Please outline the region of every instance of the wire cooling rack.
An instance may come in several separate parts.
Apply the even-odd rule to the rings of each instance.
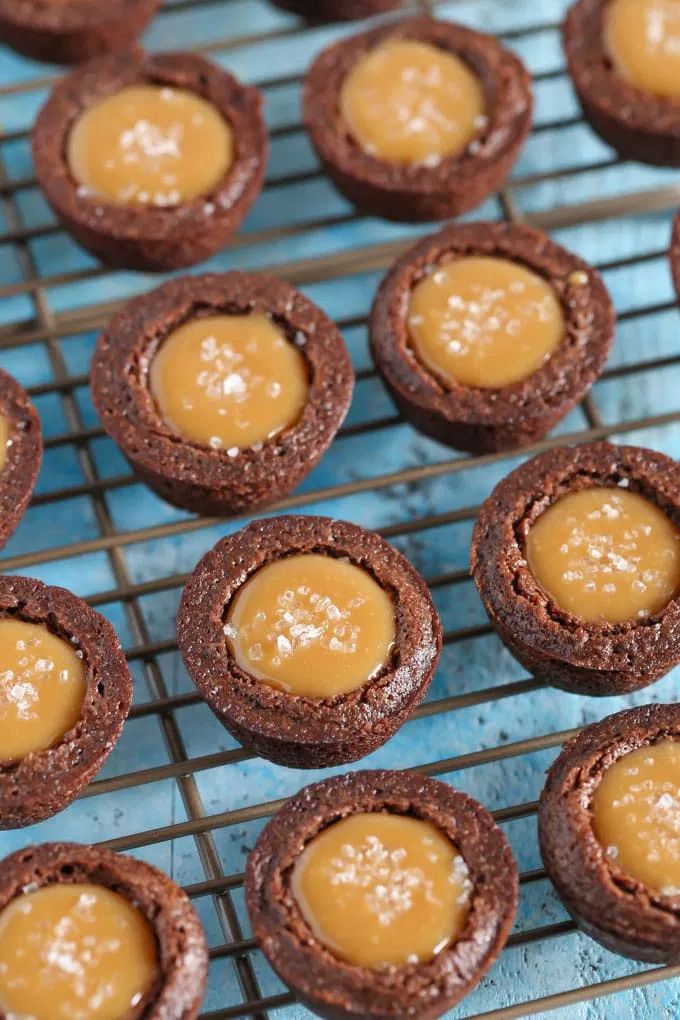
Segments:
[[[339,197],[322,175],[300,127],[298,103],[301,76],[313,52],[354,25],[309,29],[260,0],[169,0],[147,36],[151,48],[195,47],[265,90],[273,151],[265,190],[243,232],[209,268],[266,268],[302,287],[340,322],[354,358],[359,383],[349,420],[330,453],[300,489],[276,508],[333,514],[377,529],[401,548],[428,579],[447,629],[442,663],[426,701],[396,737],[361,766],[415,768],[460,786],[487,804],[508,833],[523,872],[520,911],[509,945],[489,977],[449,1016],[496,1020],[561,1012],[570,1018],[677,1017],[679,967],[645,968],[610,954],[574,930],[539,866],[534,815],[544,769],[573,728],[634,702],[674,699],[674,676],[635,697],[595,701],[554,691],[524,674],[489,629],[467,573],[467,549],[477,505],[520,458],[511,454],[464,458],[418,435],[399,420],[372,369],[365,345],[365,320],[375,286],[392,259],[424,229],[385,224],[360,216]],[[184,885],[201,913],[211,947],[211,972],[203,1020],[276,1015],[292,1020],[308,1016],[273,976],[250,937],[241,888],[244,857],[264,823],[284,798],[318,775],[285,770],[252,758],[232,741],[189,685],[175,648],[174,618],[181,585],[201,554],[220,536],[244,522],[196,519],[166,505],[137,483],[97,422],[87,392],[87,369],[96,334],[121,300],[158,282],[139,274],[107,272],[81,252],[54,221],[37,190],[30,161],[27,130],[53,79],[52,72],[0,49],[0,362],[28,386],[39,407],[47,440],[40,486],[23,523],[0,559],[0,567],[71,587],[107,615],[118,629],[134,673],[137,697],[122,740],[101,774],[64,814],[29,830],[0,834],[0,856],[30,841],[67,838],[102,844],[150,859]],[[552,436],[521,455],[569,442],[606,437],[680,453],[680,326],[666,261],[671,212],[680,202],[680,186],[671,172],[621,162],[581,123],[561,57],[558,30],[566,0],[467,0],[424,2],[404,7],[455,18],[498,34],[524,57],[534,75],[537,103],[535,130],[507,187],[474,214],[480,218],[505,218],[543,228],[600,267],[619,307],[619,332],[608,370],[589,396]]]

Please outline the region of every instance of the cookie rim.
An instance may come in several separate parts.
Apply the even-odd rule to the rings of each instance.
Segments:
[[[7,451],[5,464],[0,472],[0,549],[5,545],[20,523],[33,495],[42,460],[43,448],[41,422],[37,411],[23,386],[7,372],[0,368],[0,414],[4,415],[9,423],[8,438],[13,442]]]
[[[325,517],[288,515],[257,520],[219,541],[199,562],[184,587],[178,615],[178,645],[190,677],[216,716],[244,746],[273,761],[293,767],[320,767],[357,760],[387,741],[406,720],[429,687],[443,645],[441,623],[425,582],[402,554],[377,534],[350,523]],[[284,556],[316,551],[344,558],[368,571],[395,602],[397,633],[391,656],[378,674],[355,690],[326,700],[284,693],[250,676],[236,664],[225,643],[224,616],[238,589],[261,567]]]
[[[550,768],[540,798],[538,816],[539,843],[545,868],[560,897],[579,927],[611,950],[647,962],[677,962],[680,958],[680,895],[666,895],[656,891],[620,868],[595,836],[591,814],[592,799],[606,769],[629,752],[671,738],[680,739],[680,706],[672,704],[649,704],[620,711],[586,727],[566,743]],[[637,928],[640,934],[637,940],[631,936]]]
[[[321,309],[290,284],[265,274],[232,271],[176,278],[126,303],[115,315],[99,339],[92,361],[90,376],[93,399],[104,428],[146,482],[168,500],[187,509],[221,514],[244,511],[269,504],[289,492],[308,474],[331,445],[348,412],[353,390],[354,374],[349,355],[338,328]],[[164,422],[149,390],[149,368],[151,360],[168,333],[201,314],[243,314],[253,310],[270,314],[304,356],[310,379],[307,399],[299,419],[265,442],[241,448],[213,449],[179,434]]]
[[[143,1016],[151,1020],[163,1020],[167,1017],[180,1017],[192,1020],[196,1017],[205,992],[208,967],[208,952],[202,925],[185,892],[165,873],[144,861],[100,847],[70,842],[55,841],[30,846],[13,852],[0,862],[0,912],[12,900],[23,893],[54,884],[72,884],[83,881],[108,888],[124,896],[140,909],[153,930],[158,943],[161,980],[144,997]]]
[[[268,137],[261,110],[263,98],[257,87],[241,83],[234,75],[196,53],[181,51],[152,54],[135,45],[123,51],[110,53],[77,66],[55,85],[39,111],[31,133],[32,154],[39,185],[52,209],[79,243],[109,265],[158,271],[192,264],[223,247],[244,218],[261,190],[268,151]],[[125,87],[140,84],[153,84],[192,91],[213,105],[231,127],[234,141],[234,158],[231,166],[211,191],[171,206],[119,205],[95,196],[88,196],[73,177],[67,162],[65,141],[77,118],[95,103]]]
[[[563,494],[588,488],[619,487],[644,495],[680,527],[680,464],[663,454],[643,447],[593,442],[547,450],[516,468],[497,485],[482,506],[473,534],[471,553],[472,574],[489,617],[512,652],[537,675],[554,685],[581,693],[611,695],[636,690],[654,682],[680,660],[680,592],[660,611],[640,620],[611,623],[584,620],[558,607],[532,575],[522,547],[531,523]]]
[[[533,438],[548,431],[580,401],[601,374],[613,343],[616,317],[611,299],[598,270],[536,229],[513,223],[477,221],[450,225],[418,241],[397,259],[381,282],[370,315],[370,347],[377,369],[405,415],[421,430],[430,435],[453,446],[476,451],[483,444],[496,449],[514,445],[521,430],[528,430]],[[413,287],[436,265],[471,255],[501,257],[517,263],[549,282],[561,303],[566,329],[561,343],[545,363],[525,379],[493,389],[469,386],[445,379],[420,361],[411,346],[407,327],[408,299]],[[502,446],[494,445],[494,438],[502,437]]]
[[[460,1000],[485,975],[505,944],[515,915],[518,893],[517,866],[504,833],[483,806],[465,794],[441,782],[415,773],[380,770],[349,773],[307,786],[283,806],[262,832],[246,864],[246,902],[255,937],[272,967],[299,998],[323,1017],[437,1017]],[[354,813],[386,809],[394,813],[414,815],[437,825],[457,847],[467,864],[473,884],[472,905],[466,926],[456,941],[428,962],[376,970],[345,963],[313,935],[290,891],[289,875],[295,860],[310,841],[327,826]]]
[[[114,629],[107,620],[69,590],[26,577],[2,575],[0,579],[0,618],[8,617],[45,625],[52,634],[72,643],[83,653],[86,687],[82,711],[76,723],[51,747],[30,753],[21,759],[0,763],[0,829],[20,828],[52,817],[70,804],[99,770],[119,739],[132,702],[133,685],[127,662]]]
[[[494,37],[446,20],[417,16],[379,25],[329,45],[316,56],[306,74],[303,90],[303,122],[314,147],[326,169],[341,191],[351,187],[350,199],[359,207],[395,220],[446,219],[478,204],[502,183],[531,127],[533,101],[529,74],[521,60]],[[443,158],[436,166],[391,164],[365,152],[351,137],[343,121],[337,100],[343,81],[358,59],[387,38],[407,38],[435,45],[459,56],[476,72],[484,85],[488,106],[485,125],[462,152]],[[357,196],[365,192],[364,202]]]

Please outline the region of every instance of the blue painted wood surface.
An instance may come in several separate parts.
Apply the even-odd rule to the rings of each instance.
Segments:
[[[461,0],[437,5],[439,13],[491,31],[510,32],[540,23],[547,27],[508,38],[536,75],[537,126],[513,174],[520,209],[539,217],[553,208],[677,183],[676,173],[612,161],[612,152],[576,118],[576,103],[564,73],[556,24],[565,10],[566,0]],[[622,318],[610,365],[620,366],[678,354],[679,322],[665,256],[672,209],[589,222],[553,231],[555,238],[597,263],[657,253],[604,274]],[[635,697],[596,701],[546,689],[413,721],[361,766],[405,767],[580,725],[627,705],[675,698],[678,672]],[[350,216],[351,209],[322,176],[301,183],[272,185],[263,193],[236,245],[209,262],[211,269],[267,267],[421,233],[416,229]],[[450,1017],[462,1017],[641,970],[580,935],[570,934],[507,950],[483,984]],[[184,809],[174,779],[80,800],[58,817],[28,831],[0,834],[0,856],[32,840],[65,838],[94,842],[184,820]],[[366,494],[309,502],[304,511],[329,513],[374,528],[478,503],[519,458],[465,468],[416,484],[385,486]],[[450,453],[403,424],[368,435],[342,438],[302,486],[308,492],[447,459]],[[28,242],[51,312],[62,313],[147,290],[156,280],[125,272],[72,281],[68,275],[96,264],[59,230]],[[171,1],[146,35],[150,48],[178,48],[295,24],[262,0],[220,0],[208,6],[173,12]],[[196,773],[197,782],[208,814],[267,801],[295,791],[313,776],[254,761]],[[524,674],[493,636],[453,643],[446,650],[427,701],[506,685]],[[601,380],[592,393],[605,423],[630,421],[679,409],[680,365]],[[252,82],[302,72],[313,51],[349,29],[324,28],[214,52],[214,60]],[[447,779],[494,809],[535,799],[554,749],[450,773]],[[92,499],[79,495],[54,505],[32,507],[3,555],[12,556],[99,535]],[[127,545],[123,553],[133,583],[187,571],[219,536],[239,526],[239,522]],[[677,1017],[680,1013],[678,985],[668,982],[551,1012],[573,1020]],[[467,520],[397,538],[397,544],[426,576],[466,567],[471,524]],[[169,761],[158,718],[132,719],[103,773],[106,778]],[[116,587],[107,552],[94,551],[75,559],[62,559],[25,571],[88,596]],[[108,489],[105,500],[117,528],[135,529],[184,519],[140,485]],[[380,274],[365,273],[303,288],[334,317],[365,316]],[[196,757],[235,745],[205,706],[181,709],[175,714],[189,754]],[[187,837],[136,851],[186,884],[204,878],[193,838]],[[484,623],[484,615],[471,581],[437,588],[435,597],[447,630]],[[515,931],[565,920],[565,914],[546,880],[524,886]],[[301,130],[279,132],[272,144],[269,176],[311,171],[317,163]],[[41,343],[12,349],[11,336],[0,363],[29,386],[51,380],[51,364]],[[75,447],[67,443],[47,450],[38,492],[85,482]],[[225,871],[238,871],[263,822],[217,829],[215,837]],[[139,600],[152,640],[171,639],[179,592],[174,589]],[[0,127],[5,133],[28,127],[46,91],[38,89],[0,97]],[[391,403],[375,377],[359,382],[349,422],[367,422],[391,413]],[[242,1001],[232,959],[213,964],[205,1009],[216,1009]],[[267,118],[272,129],[298,121],[299,86],[284,84],[267,89]],[[505,825],[522,870],[539,866],[533,816]],[[680,455],[680,425],[629,429],[617,437]],[[70,373],[86,372],[96,334],[74,332],[59,342]],[[23,226],[33,228],[54,222],[36,187],[21,187],[16,194]],[[32,174],[26,138],[2,142],[0,150],[9,176],[18,181]],[[117,477],[128,469],[109,440],[95,437],[89,445],[102,478]],[[0,48],[0,83],[30,81],[45,70]],[[47,438],[63,434],[69,427],[58,393],[37,398]],[[32,320],[31,293],[20,289],[0,302],[0,326]],[[20,283],[26,271],[18,248],[0,240],[0,282]],[[171,693],[191,689],[176,652],[158,658]],[[135,643],[120,601],[103,606],[127,648]],[[363,327],[345,334],[357,368],[370,365]],[[282,989],[258,953],[250,955],[264,996]],[[212,944],[224,942],[211,900],[197,901]],[[74,391],[86,424],[96,424],[88,392],[81,386]],[[140,662],[133,662],[138,704],[150,697]],[[564,435],[588,427],[580,408],[559,429]],[[301,227],[292,239],[262,232],[294,223]],[[474,213],[476,218],[502,215],[495,198]],[[293,1005],[276,1014],[291,1020],[310,1015]],[[6,206],[0,202],[0,235],[12,227]],[[247,934],[241,890],[234,895]]]

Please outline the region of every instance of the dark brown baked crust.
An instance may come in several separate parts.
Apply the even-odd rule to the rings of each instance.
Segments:
[[[598,841],[593,830],[591,808],[593,797],[606,769],[622,756],[636,749],[669,739],[680,740],[680,705],[655,704],[622,711],[588,727],[566,744],[550,770],[541,796],[538,820],[540,845],[545,868],[564,904],[580,928],[611,950],[641,961],[674,964],[680,962],[680,896],[662,895],[621,870]]]
[[[118,638],[108,621],[71,592],[63,588],[48,586],[37,580],[15,576],[0,576],[0,618],[9,617],[45,624],[52,633],[74,643],[83,654],[86,679],[86,691],[81,718],[53,748],[31,754],[16,762],[0,763],[0,829],[24,827],[52,816],[70,804],[102,766],[120,736],[132,700],[132,681]]]
[[[417,243],[394,264],[377,292],[370,319],[370,343],[376,365],[402,415],[420,431],[455,448],[480,453],[509,449],[541,439],[581,400],[601,372],[613,342],[615,315],[611,300],[598,271],[536,230],[515,224],[480,222],[451,225]],[[446,381],[420,363],[409,342],[407,318],[411,290],[434,265],[469,255],[497,256],[515,261],[550,281],[562,305],[566,326],[563,340],[550,359],[527,379],[496,390],[470,387]]]
[[[579,0],[570,9],[564,22],[563,41],[570,76],[585,118],[596,133],[625,158],[658,165],[680,166],[680,105],[675,100],[643,91],[625,80],[615,69],[606,50],[603,27],[604,12],[607,0]]]
[[[275,6],[299,15],[313,22],[352,20],[368,17],[392,10],[402,5],[402,0],[273,0]]]
[[[8,373],[0,369],[0,414],[9,424],[8,435],[11,445],[7,448],[5,465],[0,472],[0,548],[4,546],[18,525],[27,507],[33,492],[42,460],[42,437],[40,420],[36,410],[22,386]]]
[[[254,934],[270,964],[301,1001],[319,1015],[334,1020],[366,1018],[384,1020],[409,1017],[424,1020],[442,1015],[478,983],[504,946],[515,914],[518,891],[517,867],[504,835],[481,804],[443,783],[411,773],[383,771],[365,771],[333,778],[307,787],[285,805],[263,831],[248,860],[246,872],[246,900]],[[314,937],[291,894],[289,880],[292,866],[305,847],[323,828],[353,813],[380,811],[419,817],[435,824],[452,840],[466,862],[474,889],[467,924],[457,941],[428,962],[377,971],[347,964]]]
[[[77,242],[107,265],[149,271],[169,271],[205,260],[224,246],[243,219],[261,190],[267,155],[267,135],[261,112],[262,96],[256,88],[243,85],[229,73],[196,54],[184,53],[149,54],[136,47],[122,53],[112,54],[75,69],[57,84],[38,114],[32,133],[33,157],[38,181],[51,207]],[[235,148],[233,165],[212,192],[171,207],[121,206],[82,194],[67,165],[65,141],[77,117],[92,104],[123,88],[138,83],[152,83],[190,90],[209,101],[232,127]]]
[[[93,398],[106,431],[121,448],[137,473],[160,495],[173,504],[203,514],[227,515],[271,504],[293,489],[322,457],[343,422],[351,400],[354,377],[350,359],[339,331],[322,311],[288,283],[263,275],[235,272],[178,278],[130,302],[114,317],[107,331],[101,336],[92,362],[91,381]],[[196,315],[247,312],[253,310],[268,312],[305,357],[310,375],[308,399],[299,421],[263,444],[241,449],[233,457],[224,449],[215,450],[181,437],[163,422],[149,390],[149,365],[162,340],[168,333]]]
[[[425,18],[414,18],[382,26],[343,40],[328,47],[315,60],[307,73],[303,95],[303,119],[319,158],[339,191],[363,212],[403,222],[435,220],[456,216],[478,205],[505,180],[520,151],[531,125],[532,99],[529,75],[518,57],[502,47],[495,38],[452,23]],[[480,78],[487,94],[487,124],[464,152],[444,159],[435,167],[391,165],[367,153],[352,140],[342,120],[338,99],[344,78],[362,56],[387,38],[405,38],[426,42],[453,53],[467,62]]]
[[[0,862],[0,911],[15,897],[48,885],[84,883],[104,886],[132,901],[146,917],[156,934],[161,975],[157,985],[143,1001],[133,1016],[145,1020],[194,1020],[198,1015],[205,988],[208,965],[206,942],[200,921],[186,894],[164,873],[145,862],[97,847],[71,843],[45,843],[19,850]]]
[[[491,622],[512,654],[536,677],[552,685],[572,692],[601,696],[623,694],[652,684],[680,661],[680,595],[659,612],[644,619],[616,624],[584,621],[558,607],[536,581],[525,558],[524,544],[531,525],[544,510],[566,493],[599,486],[622,487],[645,496],[680,527],[680,464],[663,455],[648,449],[597,442],[572,448],[552,449],[528,461],[500,482],[482,507],[473,535],[471,558],[472,573]]]
[[[61,64],[75,64],[127,47],[138,37],[154,15],[160,4],[160,0],[108,0],[103,4],[96,0],[74,0],[68,3],[56,3],[51,0],[0,0],[0,40],[29,58]]]
[[[672,275],[676,293],[680,302],[680,214],[676,214],[673,222],[670,251],[669,255]]]
[[[405,558],[381,537],[352,524],[323,517],[285,516],[255,521],[220,542],[200,561],[184,589],[178,619],[178,642],[188,673],[211,708],[241,744],[263,757],[291,767],[317,768],[358,760],[387,741],[408,718],[428,688],[440,654],[442,638],[440,621],[425,583]],[[228,604],[249,576],[265,564],[289,555],[312,552],[346,558],[367,570],[391,597],[396,607],[397,631],[393,653],[379,674],[356,691],[330,699],[316,699],[286,694],[251,677],[237,665],[227,648],[223,627]]]

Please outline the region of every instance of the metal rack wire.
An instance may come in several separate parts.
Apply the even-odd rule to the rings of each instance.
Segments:
[[[206,811],[197,778],[202,772],[247,761],[250,755],[238,747],[194,756],[190,754],[176,713],[201,701],[195,692],[173,693],[166,682],[161,657],[177,647],[172,639],[153,639],[140,600],[182,587],[186,574],[173,571],[146,581],[133,580],[126,552],[139,543],[172,539],[213,526],[215,521],[187,517],[125,530],[118,529],[108,503],[111,494],[136,484],[130,473],[101,474],[91,445],[103,434],[98,425],[88,424],[76,394],[87,383],[87,374],[71,372],[63,350],[66,339],[102,328],[119,301],[109,301],[54,310],[50,296],[55,288],[100,279],[108,273],[102,266],[41,274],[31,243],[57,235],[61,229],[54,221],[27,226],[20,197],[36,185],[32,176],[11,177],[4,162],[5,146],[27,140],[24,127],[0,133],[0,246],[9,246],[17,255],[21,278],[0,285],[0,301],[22,296],[30,302],[30,314],[0,326],[0,349],[7,351],[40,344],[49,359],[52,379],[32,387],[33,396],[59,399],[67,430],[47,437],[46,449],[75,449],[83,481],[41,490],[32,506],[52,506],[57,514],[78,496],[90,500],[98,534],[40,550],[4,555],[0,561],[2,571],[28,570],[94,553],[105,554],[115,584],[88,597],[93,606],[121,604],[132,643],[127,649],[128,660],[141,665],[151,698],[134,704],[132,718],[155,717],[160,723],[169,761],[96,779],[82,796],[112,795],[165,780],[176,781],[187,819],[109,839],[105,845],[126,852],[191,836],[205,877],[187,887],[190,897],[212,897],[223,937],[211,950],[211,960],[233,959],[240,985],[241,1001],[203,1013],[203,1020],[248,1016],[263,1017],[293,1001],[288,993],[262,994],[253,960],[258,948],[244,933],[234,896],[242,884],[242,874],[223,870],[214,835],[220,830],[267,817],[280,805],[278,799],[212,814]],[[671,209],[680,203],[680,185],[666,184],[531,211],[522,204],[524,189],[542,182],[565,180],[577,173],[606,171],[618,162],[610,154],[576,167],[555,165],[541,172],[515,176],[498,197],[503,216],[550,231],[605,219]],[[444,452],[431,462],[296,493],[278,504],[278,509],[309,507],[322,501],[447,478],[475,467],[490,467],[509,458],[505,454],[462,459]],[[384,269],[412,239],[406,236],[324,255],[262,266],[294,283],[306,285]],[[680,976],[680,967],[655,967],[474,1014],[469,1020],[511,1020]],[[529,454],[552,446],[680,423],[680,408],[606,423],[592,394],[582,404],[586,427],[534,444]],[[548,732],[421,765],[421,773],[441,776],[559,746],[573,731]],[[414,718],[447,714],[476,705],[487,705],[540,690],[542,683],[526,676],[504,684],[438,698],[421,705]],[[239,236],[231,250],[283,238],[291,242],[309,231],[360,221],[359,213],[347,211],[310,221],[267,227]],[[381,529],[387,538],[398,538],[473,519],[478,507],[470,505],[397,521]],[[256,44],[277,42],[306,31],[292,18],[276,28],[206,41],[197,48],[220,55]],[[615,380],[680,365],[680,352],[613,366],[604,379]],[[512,936],[510,946],[521,946],[561,936],[573,930],[571,922],[542,923]],[[0,100],[44,90],[52,78],[44,75],[0,82]],[[344,427],[340,439],[398,427],[399,416],[390,413]],[[660,247],[604,261],[599,268],[607,271],[654,262],[666,253]],[[315,181],[320,169],[278,174],[275,167],[267,179],[267,188]],[[448,646],[491,634],[486,623],[448,629],[444,640]],[[511,43],[557,29],[555,23],[537,21],[502,33]],[[426,577],[433,590],[463,584],[468,572],[461,568]],[[539,121],[533,132],[570,130],[580,119],[569,114]],[[670,300],[626,311],[621,318],[641,320],[673,309]],[[533,815],[536,802],[524,802],[496,811],[502,823]],[[216,0],[174,0],[164,11],[190,11],[216,4]],[[257,80],[265,91],[299,83],[296,74]],[[298,121],[277,124],[272,134],[279,139],[301,130]],[[524,889],[545,877],[538,867],[521,874]],[[435,0],[423,0],[406,8],[436,13],[442,5]],[[538,72],[537,82],[561,79],[563,67]],[[364,326],[363,315],[339,321],[344,329]],[[375,373],[366,367],[357,375],[368,381]]]

